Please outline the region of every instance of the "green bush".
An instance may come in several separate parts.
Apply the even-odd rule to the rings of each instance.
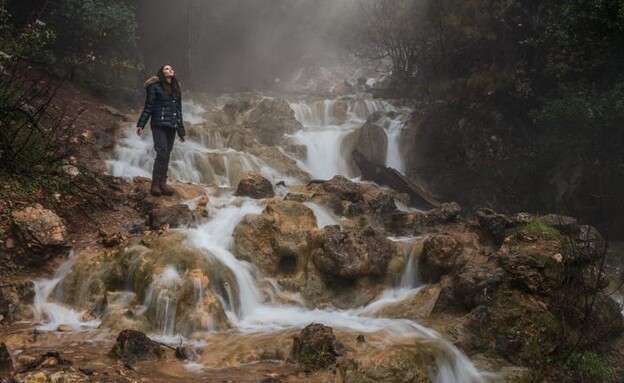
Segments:
[[[564,368],[568,370],[571,374],[577,378],[576,381],[597,383],[610,381],[612,379],[612,375],[601,359],[596,353],[588,351],[574,351],[564,363]]]

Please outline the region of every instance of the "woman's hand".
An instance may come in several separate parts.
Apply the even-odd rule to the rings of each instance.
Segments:
[[[179,136],[179,138],[182,143],[186,142],[186,137],[184,136]]]
[[[136,134],[139,136],[141,136],[143,131],[143,127],[141,127],[137,126],[136,130]]]

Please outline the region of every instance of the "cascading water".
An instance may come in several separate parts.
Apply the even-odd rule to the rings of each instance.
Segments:
[[[212,197],[208,208],[209,220],[195,228],[182,230],[194,247],[204,250],[209,263],[217,263],[230,270],[236,287],[223,282],[221,292],[214,291],[224,310],[228,321],[242,334],[302,328],[312,322],[322,323],[340,329],[362,333],[383,333],[390,339],[417,339],[430,345],[436,350],[436,365],[430,378],[437,383],[476,383],[488,380],[460,351],[434,331],[410,320],[379,318],[377,312],[386,306],[399,303],[415,295],[424,287],[419,281],[415,255],[406,250],[406,267],[402,277],[395,287],[387,290],[367,306],[349,310],[309,309],[292,298],[289,304],[281,304],[274,298],[282,294],[277,283],[260,283],[266,280],[252,264],[237,259],[232,252],[232,232],[247,214],[258,215],[264,210],[263,202],[230,196]],[[360,127],[370,115],[376,111],[393,109],[387,103],[377,100],[348,101],[344,120],[336,115],[337,101],[324,100],[311,105],[302,102],[289,104],[304,128],[293,136],[309,150],[304,164],[313,178],[330,178],[337,174],[351,176],[351,170],[340,149],[344,137]],[[176,146],[178,151],[173,157],[174,177],[187,181],[205,182],[206,167],[210,166],[204,156],[212,154],[235,154],[223,157],[225,172],[218,184],[231,186],[230,161],[236,160],[251,170],[264,169],[264,173],[273,172],[254,157],[225,147],[223,140],[213,132],[200,139]],[[167,267],[154,278],[143,301],[143,310],[137,311],[137,315],[151,315],[161,337],[175,336],[177,296],[182,284],[180,274],[183,270]],[[108,162],[112,173],[119,176],[150,175],[152,156],[148,137],[129,136],[118,146],[116,159]],[[397,153],[401,126],[399,120],[387,118],[384,123],[388,136],[388,152]],[[315,213],[318,227],[339,224],[339,219],[322,206],[308,201],[307,206]],[[46,317],[46,300],[54,286],[40,284],[35,307],[41,318]],[[202,285],[193,279],[196,310],[204,310]],[[420,238],[390,238],[406,249],[411,248]],[[386,160],[387,164],[401,170],[400,158],[389,156]],[[59,271],[55,285],[66,275],[67,271]],[[134,283],[129,275],[126,289],[131,289]],[[48,329],[58,326],[59,321],[53,319]],[[139,257],[131,261],[131,268],[136,267]],[[71,260],[66,266],[67,270],[71,267]]]
[[[195,124],[198,131],[197,137],[175,145],[171,155],[169,170],[170,178],[193,183],[214,184],[221,187],[229,187],[237,185],[245,171],[253,171],[259,173],[273,181],[286,180],[293,184],[292,179],[271,168],[256,156],[227,147],[224,139],[218,131],[202,128],[205,121],[201,115],[206,111],[192,100],[184,103],[184,118],[188,128]],[[110,174],[119,177],[150,177],[155,157],[150,129],[145,129],[141,138],[134,133],[133,125],[128,125],[125,136],[116,147],[114,158],[106,161]]]
[[[57,329],[62,325],[71,327],[76,330],[88,328],[96,328],[101,322],[97,320],[87,321],[82,320],[84,313],[75,311],[63,305],[63,299],[65,295],[63,291],[63,287],[61,283],[70,271],[76,258],[72,250],[68,259],[50,280],[38,280],[34,282],[35,295],[33,305],[36,322],[40,323],[37,329],[43,331],[53,331]],[[49,298],[58,286],[56,295],[57,300],[51,302]]]
[[[295,113],[295,118],[302,124],[303,128],[292,136],[307,149],[307,156],[303,164],[303,169],[311,174],[312,178],[321,179],[329,179],[336,175],[342,175],[348,178],[354,178],[356,173],[349,164],[350,153],[344,153],[343,142],[348,135],[358,130],[373,113],[381,111],[390,112],[397,112],[396,108],[381,100],[373,100],[366,99],[357,101],[334,100],[315,101],[311,103],[301,102],[294,102],[289,104]],[[385,117],[382,124],[388,137],[387,155],[385,165],[401,172],[405,171],[403,162],[400,152],[400,137],[404,121]],[[402,113],[409,113],[409,110],[403,110]]]

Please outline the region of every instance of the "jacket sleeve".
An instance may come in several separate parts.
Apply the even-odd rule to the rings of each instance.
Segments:
[[[183,114],[182,97],[180,93],[179,111],[180,115],[180,124],[177,129],[177,133],[179,137],[184,137],[186,134],[184,122],[183,118]]]
[[[152,113],[155,101],[156,95],[156,86],[150,85],[147,89],[147,94],[144,108],[142,113],[137,124],[138,127],[145,127]]]

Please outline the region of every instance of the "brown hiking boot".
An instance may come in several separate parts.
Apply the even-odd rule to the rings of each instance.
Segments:
[[[174,189],[169,186],[166,184],[167,180],[167,176],[165,175],[160,177],[160,189],[162,194],[166,196],[170,196],[174,194]]]
[[[161,178],[162,176],[154,174],[152,177],[152,180],[150,190],[150,194],[157,197],[162,195],[163,194],[161,188]]]

